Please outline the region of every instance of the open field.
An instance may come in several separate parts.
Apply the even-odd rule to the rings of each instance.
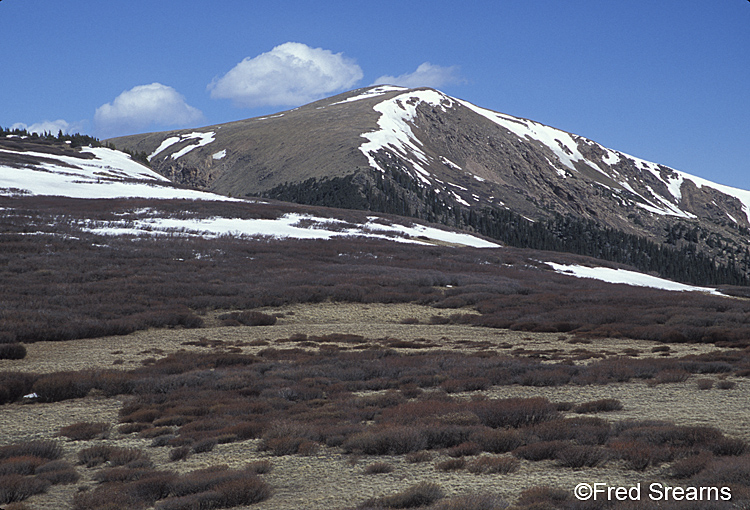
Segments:
[[[371,498],[404,490],[422,481],[440,485],[447,498],[469,493],[490,493],[513,504],[524,490],[546,485],[570,491],[580,482],[598,481],[625,486],[655,481],[676,484],[687,482],[670,478],[670,465],[680,457],[638,470],[627,467],[627,461],[613,457],[592,467],[571,469],[554,459],[534,461],[521,458],[516,469],[506,474],[474,474],[467,469],[474,459],[486,456],[513,458],[513,453],[470,452],[457,458],[450,447],[427,448],[424,462],[409,462],[407,452],[362,453],[344,443],[327,447],[325,438],[303,452],[281,454],[268,449],[268,432],[274,429],[274,421],[257,437],[217,443],[209,452],[189,454],[184,460],[170,461],[170,454],[177,446],[153,447],[154,438],[142,433],[121,433],[122,410],[135,396],[118,394],[109,397],[93,388],[86,397],[47,403],[9,404],[0,408],[1,444],[43,440],[59,440],[65,452],[63,459],[74,465],[81,478],[74,484],[55,485],[25,502],[32,509],[72,508],[75,494],[87,487],[90,493],[102,485],[95,476],[118,468],[104,464],[89,469],[78,462],[81,450],[103,444],[146,452],[154,469],[182,473],[225,464],[231,469],[241,469],[253,462],[267,460],[273,465],[269,473],[258,475],[274,489],[271,497],[246,508],[285,510],[351,508]],[[306,364],[331,353],[390,351],[392,357],[423,356],[433,352],[441,356],[507,356],[549,365],[568,363],[584,365],[607,359],[653,359],[659,361],[717,352],[711,344],[672,344],[652,352],[656,344],[648,341],[607,338],[579,344],[568,334],[523,332],[446,324],[430,324],[441,311],[420,305],[348,304],[327,302],[313,305],[292,305],[263,311],[279,317],[273,326],[221,326],[216,314],[206,314],[206,327],[199,329],[154,329],[123,336],[29,344],[24,360],[0,360],[0,371],[47,373],[101,369],[133,371],[180,352],[239,354],[263,357],[263,349],[302,349],[310,355]],[[391,388],[356,389],[345,399],[394,399],[379,411],[425,400],[426,393],[443,394],[435,403],[451,398],[458,402],[475,400],[479,394],[498,400],[542,397],[553,404],[569,403],[559,420],[595,416],[611,424],[633,420],[666,420],[678,426],[716,427],[728,437],[750,442],[745,405],[750,382],[731,373],[691,374],[683,381],[654,384],[650,378],[600,384],[490,384],[476,391],[446,391],[446,379],[409,393],[401,380]],[[68,440],[57,435],[62,427],[85,422],[109,424],[106,439]],[[613,398],[621,403],[623,409],[582,415],[571,411],[573,405]],[[367,474],[367,466],[385,462],[393,471],[379,474]],[[436,467],[455,459],[466,459],[464,467],[448,470]],[[714,383],[711,389],[700,390],[695,381],[709,379]],[[479,426],[474,419],[457,417],[454,424]],[[294,363],[298,352],[291,356],[277,355],[276,360]],[[736,384],[730,389],[718,389],[721,379]],[[522,432],[523,443],[539,442]],[[404,347],[393,348],[395,338],[404,342]],[[579,360],[583,348],[591,357]],[[179,429],[172,425],[170,435]]]
[[[182,203],[138,200],[89,201],[54,198],[0,199],[0,431],[0,503],[10,510],[70,508],[74,510],[251,508],[280,509],[428,508],[434,510],[554,509],[567,510],[654,508],[697,510],[749,508],[750,460],[747,396],[750,386],[750,305],[745,287],[723,287],[724,296],[619,285],[559,274],[546,262],[598,268],[608,263],[568,254],[505,248],[486,249],[412,245],[372,239],[288,240],[239,237],[108,235],[86,225],[134,221],[147,216],[274,218],[291,210],[288,205]],[[655,482],[684,487],[727,488],[732,498],[673,502],[578,502],[571,493],[579,482],[628,486]],[[364,213],[349,212],[352,221],[362,222]]]

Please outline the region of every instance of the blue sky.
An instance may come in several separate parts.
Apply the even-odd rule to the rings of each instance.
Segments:
[[[0,0],[0,125],[84,132],[99,137],[214,124],[277,112],[322,97],[383,81],[433,87],[486,108],[538,121],[592,139],[606,146],[724,184],[749,189],[750,183],[750,2],[744,0],[582,0],[376,1],[226,0],[202,1]]]

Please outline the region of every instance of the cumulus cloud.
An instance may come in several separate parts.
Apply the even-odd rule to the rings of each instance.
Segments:
[[[457,82],[462,81],[458,74],[458,67],[454,66],[446,67],[432,64],[428,62],[424,62],[413,72],[395,76],[385,75],[378,78],[372,85],[387,84],[402,86],[410,88],[425,87],[429,87],[438,88],[444,85]]]
[[[22,123],[16,123],[11,126],[11,129],[19,129],[28,131],[30,133],[35,133],[42,134],[46,132],[57,135],[60,130],[64,133],[71,133],[73,130],[71,124],[64,120],[60,119],[53,121],[47,120],[29,125]]]
[[[159,83],[153,83],[149,85],[141,85],[125,91],[115,98],[113,102],[105,104],[96,109],[94,121],[100,136],[112,136],[129,133],[147,128],[154,125],[176,127],[188,126],[201,121],[204,117],[201,111],[187,104],[186,99],[173,88]]]
[[[351,88],[363,77],[363,72],[354,60],[321,48],[313,48],[301,43],[287,42],[257,56],[244,59],[222,77],[215,79],[208,87],[212,98],[231,99],[236,105],[246,107],[292,105],[300,105],[326,96],[331,93]]]

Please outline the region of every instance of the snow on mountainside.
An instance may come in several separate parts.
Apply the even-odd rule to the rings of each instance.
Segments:
[[[649,240],[685,254],[698,253],[750,276],[750,192],[725,186],[603,146],[587,138],[525,119],[489,110],[430,88],[412,89],[383,85],[351,91],[274,115],[201,128],[129,136],[111,140],[116,146],[150,155],[151,168],[175,182],[231,196],[259,196],[312,205],[323,205],[405,215],[510,241],[499,233],[497,219],[508,210],[522,220],[540,223],[564,219]],[[572,237],[579,234],[555,231],[565,249],[576,250]],[[598,256],[612,252],[611,240],[593,250],[578,252]],[[617,248],[616,260],[631,264],[629,248]]]
[[[174,187],[172,182],[135,161],[126,153],[102,147],[83,148],[79,151],[41,146],[40,151],[26,150],[17,143],[14,148],[0,147],[0,196],[31,196],[35,195],[90,199],[135,198],[243,202],[217,194]],[[435,243],[486,248],[499,245],[469,234],[444,230],[415,224],[403,225],[372,216],[364,223],[358,224],[333,218],[324,218],[309,214],[289,213],[276,218],[248,219],[215,216],[208,218],[178,218],[168,217],[156,210],[140,210],[133,218],[104,222],[87,222],[79,226],[85,230],[107,235],[176,235],[210,237],[225,235],[253,238],[329,239],[333,237],[363,237],[429,245]],[[213,134],[196,133],[164,143],[160,151],[180,140],[197,139],[198,143],[179,149],[183,153],[211,142]]]
[[[15,151],[0,147],[0,157],[5,156],[7,161],[3,165],[0,159],[0,195],[48,195],[78,198],[117,198],[121,197],[202,199],[209,200],[230,200],[226,197],[201,191],[176,188],[172,182],[148,168],[132,160],[128,154],[107,148],[99,147],[83,148],[80,153],[58,154],[30,151]]]

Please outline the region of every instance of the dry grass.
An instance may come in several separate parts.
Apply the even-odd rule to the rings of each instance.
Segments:
[[[363,456],[358,466],[349,462],[351,457],[339,448],[321,447],[304,455],[269,456],[271,452],[259,451],[261,437],[227,443],[183,444],[189,454],[180,462],[169,462],[171,448],[151,448],[152,438],[119,431],[118,415],[125,398],[108,396],[93,389],[86,398],[30,405],[14,404],[4,406],[0,415],[3,444],[34,439],[53,439],[65,427],[82,423],[105,423],[111,426],[108,438],[64,443],[64,459],[75,465],[77,452],[103,442],[116,448],[146,451],[155,468],[184,473],[225,463],[232,469],[245,469],[249,463],[264,463],[262,478],[275,489],[271,498],[251,506],[260,510],[323,509],[354,507],[366,501],[380,505],[386,496],[405,493],[420,482],[437,484],[446,495],[443,505],[458,504],[462,494],[497,494],[494,499],[515,502],[522,491],[543,485],[570,490],[580,481],[581,472],[561,466],[562,460],[553,456],[538,463],[507,456],[467,457],[461,469],[442,470],[435,466],[450,460],[447,450],[436,450],[418,455]],[[366,330],[368,339],[426,340],[451,353],[475,354],[489,351],[503,354],[520,349],[518,356],[576,358],[580,344],[570,343],[567,335],[490,330],[460,325],[429,325],[436,309],[414,305],[375,305],[322,303],[317,305],[295,305],[262,311],[278,316],[277,324],[269,327],[220,327],[197,330],[153,330],[112,338],[29,344],[27,359],[1,363],[12,363],[13,370],[47,373],[88,369],[92,365],[119,370],[134,370],[147,358],[161,359],[178,351],[231,354],[236,348],[245,354],[257,354],[266,348],[286,349],[318,337],[327,337],[324,346],[336,346],[340,352],[357,352],[360,344],[350,339]],[[699,390],[693,379],[650,385],[638,378],[629,382],[578,386],[491,386],[480,393],[496,399],[544,397],[552,402],[568,402],[573,407],[612,398],[622,403],[622,409],[597,415],[611,422],[629,419],[673,420],[678,425],[714,425],[731,436],[750,439],[743,420],[748,379],[729,376],[735,388]],[[78,487],[95,487],[94,475],[107,467],[86,468],[80,465],[75,468],[81,477],[77,484],[54,486],[26,501],[36,509],[71,508],[72,498]],[[665,467],[647,467],[644,472],[624,470],[622,460],[612,459],[594,469],[597,476],[615,483],[630,484],[660,476]],[[634,348],[641,352],[637,359],[659,357],[651,342],[595,339],[585,349],[609,356]],[[505,432],[496,437],[474,435],[455,444],[473,443],[488,451],[512,450],[528,437]],[[406,399],[422,398],[415,385],[409,393],[365,390],[358,393],[368,405],[397,407]],[[670,358],[713,351],[713,345],[673,344]],[[460,412],[441,417],[444,425],[473,427],[477,419]],[[392,465],[393,472],[375,476],[365,476],[366,466],[378,463]],[[567,462],[589,462],[586,451],[568,452]],[[179,427],[177,415],[150,427]],[[499,488],[494,475],[478,476],[495,470],[502,473],[503,486]],[[682,463],[675,467],[675,475],[683,476],[691,470]],[[465,399],[478,392],[453,392],[454,398]],[[321,342],[312,341],[311,352],[320,352]],[[579,420],[596,420],[569,412],[565,414]],[[404,318],[417,318],[420,324],[403,324]],[[465,445],[460,449],[470,455],[476,450]],[[288,340],[303,333],[297,344]],[[426,352],[422,347],[404,352]],[[366,341],[379,349],[384,345]],[[599,358],[573,362],[589,363]],[[263,340],[267,345],[251,345]],[[118,358],[124,363],[111,365]],[[341,334],[338,341],[331,334]],[[490,461],[483,458],[511,460]]]

